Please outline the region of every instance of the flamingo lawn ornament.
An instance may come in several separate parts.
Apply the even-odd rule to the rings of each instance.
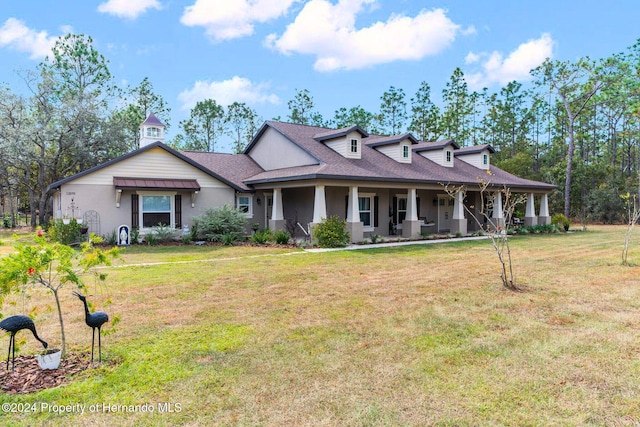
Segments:
[[[92,356],[91,360],[93,363],[94,357],[95,329],[98,328],[99,348],[99,362],[101,362],[101,326],[109,320],[108,315],[103,312],[98,312],[90,313],[88,307],[85,296],[79,293],[74,291],[73,294],[79,298],[84,304],[85,312],[85,321],[88,326],[92,327]]]
[[[48,347],[48,343],[40,338],[37,334],[34,323],[31,318],[25,315],[16,315],[5,318],[0,322],[0,329],[11,333],[6,366],[7,370],[9,369],[9,358],[12,353],[13,348],[12,366],[12,370],[14,369],[15,361],[15,336],[18,331],[25,329],[30,330],[38,341],[40,341],[45,349]]]

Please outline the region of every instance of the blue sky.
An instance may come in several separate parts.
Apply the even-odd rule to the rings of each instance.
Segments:
[[[392,86],[405,90],[408,102],[423,80],[432,86],[432,100],[439,102],[442,90],[456,66],[463,70],[471,89],[497,91],[510,80],[529,81],[528,71],[548,57],[571,61],[583,56],[601,58],[625,50],[639,39],[640,2],[636,0],[577,1],[567,0],[508,1],[452,0],[417,1],[405,0],[131,0],[0,0],[0,81],[20,94],[26,90],[16,70],[34,69],[49,51],[56,38],[68,32],[89,34],[96,48],[104,55],[118,84],[137,86],[146,76],[172,109],[170,137],[178,131],[178,124],[198,100],[210,98],[225,106],[234,101],[247,103],[265,119],[288,116],[287,101],[293,98],[297,89],[308,89],[324,119],[332,118],[337,108],[359,106],[376,113],[379,109],[381,95]]]

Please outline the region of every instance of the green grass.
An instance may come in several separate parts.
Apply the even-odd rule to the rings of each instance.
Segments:
[[[86,370],[61,387],[30,395],[1,395],[3,402],[70,404],[153,405],[154,413],[130,412],[70,414],[0,414],[0,425],[316,425],[631,425],[640,420],[640,368],[638,332],[640,328],[640,267],[620,265],[624,229],[620,227],[592,227],[585,233],[517,236],[511,240],[517,282],[526,290],[517,294],[501,289],[498,261],[487,240],[321,253],[302,253],[297,250],[245,247],[130,247],[108,273],[108,288],[89,286],[91,300],[101,309],[121,318],[115,333],[103,338],[103,366]],[[65,288],[63,302],[70,350],[90,356],[90,335],[77,300]],[[51,302],[48,295],[36,292],[30,300],[13,297],[14,305],[4,304],[3,315],[15,314],[22,306],[46,308]],[[37,319],[40,334],[56,342],[55,314],[44,309]],[[640,264],[640,244],[632,239],[629,261]],[[21,353],[39,351],[32,338],[27,335]],[[167,402],[180,412],[159,412]],[[0,341],[0,354],[7,349],[8,338]]]

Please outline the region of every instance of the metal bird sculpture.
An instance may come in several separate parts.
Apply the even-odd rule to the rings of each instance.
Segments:
[[[109,320],[108,315],[103,312],[98,312],[90,313],[85,296],[79,293],[74,291],[73,294],[79,298],[84,304],[85,312],[85,321],[88,326],[92,327],[92,353],[91,360],[93,363],[94,357],[95,333],[96,328],[98,329],[99,347],[99,362],[101,362],[101,326]]]
[[[0,329],[11,333],[6,366],[7,370],[9,369],[9,359],[13,349],[12,366],[12,370],[14,369],[15,361],[15,336],[18,331],[25,329],[30,330],[38,341],[40,341],[45,349],[48,347],[48,343],[40,338],[37,334],[34,323],[31,318],[25,315],[16,315],[5,318],[0,322]]]

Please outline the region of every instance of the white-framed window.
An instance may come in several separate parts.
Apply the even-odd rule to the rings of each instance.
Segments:
[[[485,154],[483,156],[483,165],[485,165],[485,167],[488,163],[488,156],[489,155]]]
[[[359,210],[360,220],[363,224],[363,231],[374,231],[374,214],[375,216],[374,207],[374,194],[360,194],[358,198],[359,206]]]
[[[452,152],[450,150],[446,150],[446,162],[449,163],[451,162],[452,158]]]
[[[402,156],[404,159],[408,159],[409,157],[409,146],[407,145],[403,145],[402,150]]]
[[[351,139],[350,142],[350,152],[353,153],[358,153],[359,149],[359,143],[358,139]]]
[[[161,137],[161,129],[157,127],[150,127],[146,128],[146,136],[148,137],[157,138]]]
[[[253,199],[252,195],[246,194],[238,194],[236,197],[236,203],[237,209],[244,213],[248,218],[253,218],[252,203]]]
[[[151,228],[160,224],[167,226],[173,227],[175,222],[174,197],[176,193],[155,193],[139,193],[140,201],[139,223],[142,228]]]

